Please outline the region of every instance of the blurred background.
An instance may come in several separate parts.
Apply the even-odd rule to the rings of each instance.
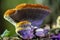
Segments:
[[[48,24],[52,29],[52,25],[57,23],[56,20],[57,22],[57,17],[60,16],[60,0],[0,0],[0,35],[5,31],[3,30],[7,30],[6,29],[11,32],[10,35],[14,35],[15,33],[15,27],[10,23],[3,18],[4,12],[9,9],[15,8],[18,4],[24,3],[28,3],[31,4],[29,3],[34,4],[41,4],[49,7],[51,10],[52,11],[50,15],[46,17],[42,25],[43,27],[44,24]]]

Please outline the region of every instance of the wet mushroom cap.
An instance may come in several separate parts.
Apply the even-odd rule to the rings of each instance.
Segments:
[[[4,15],[7,15],[11,17],[15,22],[19,22],[21,20],[31,20],[29,19],[34,20],[40,20],[41,19],[50,13],[50,9],[46,6],[45,6],[38,4],[24,4],[26,3],[18,5],[17,4],[16,8],[8,10],[9,11],[6,11]]]
[[[17,5],[16,8],[9,10],[7,12],[6,11],[4,15],[7,16],[8,16],[13,19],[14,22],[18,23],[18,22],[27,20],[31,22],[32,22],[33,25],[39,25],[40,24],[41,26],[42,20],[44,20],[45,17],[50,13],[50,9],[46,6],[45,6],[38,4],[19,4],[21,5]],[[34,24],[35,23],[37,24]]]
[[[42,9],[36,8],[23,8],[25,9],[18,10],[17,9],[15,13],[10,15],[11,18],[16,22],[18,22],[22,20],[40,20],[44,18],[45,16],[49,14],[49,12]]]

